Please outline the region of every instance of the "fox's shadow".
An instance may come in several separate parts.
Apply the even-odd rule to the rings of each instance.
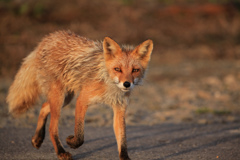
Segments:
[[[218,126],[212,127],[210,124],[209,126],[192,124],[186,125],[171,125],[167,124],[165,125],[161,125],[149,127],[131,127],[127,128],[127,132],[128,138],[127,140],[128,144],[129,154],[132,159],[144,159],[161,160],[175,158],[179,158],[190,155],[196,152],[201,152],[203,153],[210,148],[219,145],[227,143],[231,141],[240,141],[240,134],[232,134],[228,135],[231,131],[238,130],[240,126],[236,124],[236,125],[230,127],[226,125],[220,128],[220,130]],[[86,141],[80,148],[76,150],[76,154],[72,158],[77,159],[92,158],[97,157],[101,159],[115,157],[118,159],[117,147],[113,130],[110,128],[106,128],[100,132],[96,132],[98,137],[93,139],[93,135],[87,136]],[[221,154],[219,150],[219,153],[214,153],[217,155]]]

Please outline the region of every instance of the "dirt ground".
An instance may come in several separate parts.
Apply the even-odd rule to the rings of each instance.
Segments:
[[[229,160],[238,160],[240,155],[239,151],[240,143],[240,127],[239,123],[221,124],[213,124],[205,125],[180,123],[182,124],[163,124],[151,126],[127,126],[127,130],[128,152],[131,159],[136,160],[177,160],[181,159],[194,160]],[[57,156],[51,143],[50,136],[46,132],[46,137],[40,149],[37,149],[31,146],[31,137],[34,133],[34,128],[22,128],[11,127],[7,128],[0,128],[0,148],[1,160],[17,160],[21,159],[42,160],[56,160]],[[83,145],[76,149],[72,149],[66,144],[65,139],[68,135],[71,135],[74,131],[73,127],[60,127],[60,138],[65,149],[72,154],[74,160],[119,160],[116,141],[112,127],[91,127],[87,126],[85,129],[85,140]]]
[[[96,40],[101,40],[108,35],[118,42],[136,45],[147,39],[152,39],[154,43],[154,49],[149,69],[144,85],[136,88],[131,98],[126,119],[128,125],[151,125],[165,123],[179,123],[184,122],[202,124],[236,122],[240,122],[240,69],[240,16],[239,3],[224,1],[203,1],[196,3],[187,0],[181,1],[148,1],[144,0],[136,1],[127,1],[123,0],[115,1],[93,1],[81,0],[68,1],[44,0],[40,2],[27,0],[8,0],[0,2],[0,117],[0,127],[19,126],[27,127],[36,125],[40,104],[16,120],[9,116],[5,100],[8,89],[24,57],[34,48],[44,35],[57,30],[71,30],[83,36]],[[109,106],[91,106],[87,112],[86,121],[87,126],[111,126],[113,114]],[[62,110],[61,125],[72,125],[74,121],[74,102]]]

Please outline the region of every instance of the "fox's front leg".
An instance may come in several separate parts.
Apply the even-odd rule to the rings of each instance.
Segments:
[[[86,112],[88,107],[86,101],[87,103],[86,98],[82,97],[81,94],[80,94],[77,100],[75,112],[75,125],[74,136],[72,135],[68,136],[66,140],[67,143],[70,147],[75,149],[81,146],[84,142],[84,121]]]
[[[125,116],[126,106],[115,106],[113,107],[114,113],[114,130],[117,142],[119,154],[120,160],[130,160],[129,155],[128,157],[127,146],[126,137]]]

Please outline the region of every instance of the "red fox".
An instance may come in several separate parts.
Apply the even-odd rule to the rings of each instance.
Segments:
[[[67,144],[72,148],[77,148],[84,143],[84,121],[86,112],[89,105],[97,103],[103,103],[112,106],[114,113],[114,123],[113,125],[119,153],[120,160],[129,160],[127,149],[125,125],[125,113],[131,91],[135,85],[139,85],[141,83],[147,68],[153,48],[153,44],[152,40],[146,40],[135,48],[128,46],[124,46],[120,47],[115,41],[108,37],[104,38],[103,42],[97,41],[93,41],[75,34],[69,31],[58,31],[46,36],[39,44],[24,60],[19,71],[16,75],[15,79],[9,90],[7,101],[9,105],[9,112],[16,116],[21,114],[28,110],[33,105],[40,95],[45,96],[47,100],[42,106],[39,116],[35,134],[32,138],[32,145],[38,149],[41,145],[45,136],[45,127],[48,115],[51,114],[49,130],[52,143],[59,159],[66,160],[72,159],[72,155],[64,150],[58,135],[58,125],[61,108],[66,105],[71,101],[75,94],[79,94],[76,103],[74,135],[70,135],[66,139]]]

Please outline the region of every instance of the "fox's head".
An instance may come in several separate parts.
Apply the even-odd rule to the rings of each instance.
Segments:
[[[115,41],[108,37],[105,37],[104,41],[103,42],[103,46],[105,62],[110,77],[117,86],[123,91],[127,92],[131,90],[134,86],[139,84],[141,82],[150,59],[153,48],[153,44],[152,40],[147,40],[142,43],[135,48],[132,49],[122,48],[118,45]]]

